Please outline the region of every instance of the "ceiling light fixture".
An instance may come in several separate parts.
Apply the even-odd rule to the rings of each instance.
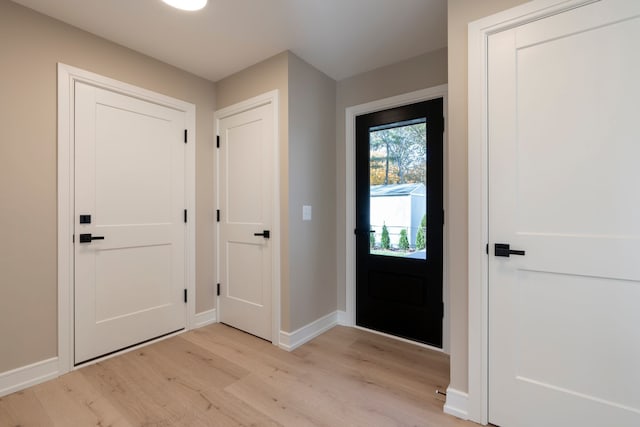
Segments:
[[[190,11],[196,11],[201,9],[205,7],[208,0],[161,0],[165,3],[173,7],[181,10]]]

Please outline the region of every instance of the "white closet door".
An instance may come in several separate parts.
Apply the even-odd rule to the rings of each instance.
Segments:
[[[75,364],[184,328],[186,324],[186,306],[184,302],[185,274],[185,226],[183,217],[185,204],[185,145],[183,140],[185,113],[82,83],[76,83],[75,90],[75,329]],[[93,240],[85,242],[89,235]]]
[[[273,152],[275,148],[273,114],[273,104],[267,104],[221,119],[219,123],[220,145],[219,151],[220,209],[220,277],[221,283],[220,306],[220,321],[270,341],[272,340],[272,249],[270,234],[272,225],[273,199],[272,191],[274,178]]]
[[[503,427],[567,427],[640,427],[640,157],[640,1],[604,0],[490,36],[489,41],[489,201],[490,205],[489,318],[489,422]],[[525,255],[497,256],[495,244],[510,244],[510,250],[525,250]]]

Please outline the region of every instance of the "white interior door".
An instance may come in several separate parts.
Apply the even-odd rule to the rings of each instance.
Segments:
[[[186,312],[183,293],[185,286],[185,150],[183,135],[185,127],[185,113],[82,83],[75,83],[75,364],[79,363],[186,327]],[[92,241],[85,242],[86,236],[92,236]]]
[[[604,0],[490,36],[489,41],[489,244],[489,422],[504,427],[532,426],[640,427],[640,171],[640,106],[640,1]],[[525,250],[525,255],[496,256],[495,243],[510,244],[510,250]]]
[[[270,103],[219,119],[218,126],[220,145],[218,152],[220,225],[219,232],[220,260],[219,269],[221,290],[219,299],[220,321],[268,340],[272,341],[272,246],[270,236],[272,223],[273,201],[272,189],[274,180],[273,155],[275,147],[274,134],[273,105]]]

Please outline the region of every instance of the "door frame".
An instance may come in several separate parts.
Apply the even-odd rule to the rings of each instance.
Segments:
[[[281,303],[281,278],[280,225],[281,221],[280,210],[280,156],[281,146],[279,138],[279,91],[276,89],[218,110],[214,114],[214,135],[219,138],[219,124],[222,119],[265,105],[271,104],[272,108],[274,129],[273,134],[273,149],[272,218],[270,244],[272,245],[272,284],[271,288],[272,298],[272,344],[280,347]],[[216,254],[216,282],[220,284],[220,222],[216,222],[214,239]],[[220,177],[220,154],[216,148],[214,156],[216,170],[214,187],[217,189],[215,197],[216,209],[220,207],[219,193]],[[220,311],[220,299],[219,294],[216,298],[216,308]],[[217,321],[221,318],[218,314]]]
[[[468,291],[468,392],[449,389],[445,412],[485,425],[488,423],[488,367],[489,357],[488,340],[489,326],[488,322],[489,312],[488,298],[489,290],[489,280],[488,271],[489,257],[486,252],[488,241],[489,206],[488,197],[488,72],[488,37],[491,35],[601,0],[535,0],[470,23],[468,27]]]
[[[57,181],[58,221],[57,234],[58,274],[57,278],[58,290],[58,376],[76,369],[73,361],[74,347],[74,246],[72,239],[75,221],[74,212],[74,180],[75,174],[74,153],[75,141],[74,137],[75,83],[80,82],[174,109],[186,113],[186,128],[189,136],[185,154],[185,188],[186,208],[189,213],[189,220],[186,225],[185,254],[185,285],[189,296],[186,309],[185,330],[193,328],[195,324],[195,279],[196,275],[195,258],[196,205],[195,200],[195,153],[196,137],[195,118],[196,106],[192,104],[62,63],[58,63],[57,92],[58,111],[57,158]]]
[[[448,219],[448,172],[447,116],[448,84],[436,86],[345,108],[345,150],[346,174],[345,179],[346,193],[345,206],[346,266],[345,270],[346,298],[346,311],[345,316],[341,324],[361,328],[355,325],[356,303],[356,242],[354,233],[356,213],[355,198],[355,149],[356,145],[355,124],[356,116],[362,115],[378,111],[407,105],[438,98],[443,98],[443,113],[445,120],[445,125],[443,137],[443,206],[445,210],[445,223],[443,227],[443,301],[445,306],[443,324],[443,345],[442,349],[384,334],[387,336],[439,351],[449,353],[449,325],[448,258],[449,236]]]

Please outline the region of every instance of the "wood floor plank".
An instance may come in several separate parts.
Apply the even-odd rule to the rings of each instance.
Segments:
[[[349,381],[344,381],[325,373],[321,375],[308,374],[295,377],[279,370],[266,379],[258,375],[252,375],[226,389],[246,401],[265,406],[260,409],[285,425],[297,425],[336,426],[345,425],[346,421],[351,426],[371,426],[418,425],[419,420],[414,414],[405,412],[408,407],[404,407],[400,402],[386,394],[364,393],[362,386]],[[394,411],[380,411],[381,406],[394,407]],[[400,422],[393,414],[397,414],[404,422]]]
[[[327,374],[335,373],[339,376],[371,386],[374,385],[387,391],[390,395],[399,396],[405,399],[409,399],[420,405],[430,405],[441,411],[443,403],[435,397],[435,389],[445,389],[448,382],[448,375],[444,373],[433,373],[428,362],[434,355],[429,355],[424,364],[419,364],[410,369],[400,364],[391,363],[374,354],[374,351],[354,350],[353,345],[341,350],[329,349],[323,343],[319,343],[315,340],[306,346],[309,351],[305,358],[318,370]],[[443,357],[446,355],[437,355]]]
[[[255,408],[280,424],[286,426],[291,426],[308,427],[320,425],[310,418],[293,403],[285,399],[281,392],[269,383],[255,375],[251,375],[226,388],[226,391]]]
[[[114,426],[124,427],[131,426],[110,403],[96,393],[78,372],[72,372],[53,381],[49,381],[34,389],[35,394],[50,418],[53,426],[67,427],[76,426],[80,427],[92,425],[101,426]]]
[[[14,426],[18,427],[25,426],[49,426],[54,424],[42,406],[35,393],[33,387],[0,398],[0,409],[6,415],[2,416],[9,422],[3,426]]]
[[[160,342],[137,351],[138,355],[165,377],[188,383],[190,387],[202,390],[214,387],[224,388],[228,385],[249,374],[250,372],[229,360],[215,354],[178,336],[174,340]]]
[[[230,361],[253,373],[260,373],[264,375],[268,375],[275,371],[282,370],[295,375],[305,373],[304,361],[292,354],[284,351],[265,341],[231,328],[220,325],[223,329],[202,328],[184,335],[186,339]]]
[[[82,368],[49,382],[0,398],[0,426],[110,426],[114,427],[145,426],[367,426],[467,427],[475,425],[443,414],[443,401],[435,396],[436,388],[445,389],[448,383],[449,358],[444,354],[353,328],[336,327],[292,352],[286,352],[263,340],[221,324],[213,324]]]
[[[17,426],[18,424],[16,420],[12,418],[5,408],[3,407],[1,403],[1,398],[0,400],[0,426]]]
[[[224,390],[212,389],[203,394],[215,408],[229,423],[225,425],[234,426],[283,426],[281,424],[249,404]],[[217,415],[210,418],[212,425],[223,425]]]
[[[121,362],[128,354],[99,363],[82,368],[81,372],[87,381],[101,393],[122,415],[127,421],[134,425],[170,426],[170,414],[166,411],[161,402],[155,402],[152,397],[146,395],[143,383],[150,381],[156,382],[156,378],[150,378],[141,381],[137,375],[130,375],[131,368],[124,373],[121,372]]]

